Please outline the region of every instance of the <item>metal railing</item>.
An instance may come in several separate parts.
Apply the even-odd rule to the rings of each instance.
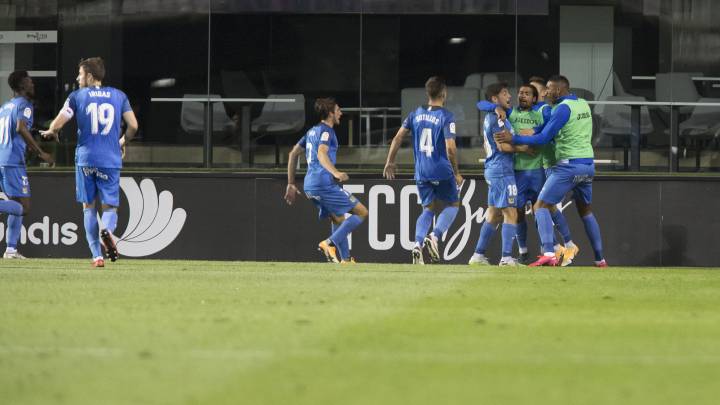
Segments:
[[[251,154],[250,139],[250,104],[257,103],[292,103],[297,100],[293,98],[227,98],[209,97],[163,98],[151,98],[151,102],[198,102],[203,103],[204,113],[203,156],[203,167],[211,168],[213,159],[212,141],[213,125],[213,110],[210,104],[221,102],[230,102],[245,103],[241,106],[240,121],[240,142],[242,162],[242,166],[248,166],[252,158]]]

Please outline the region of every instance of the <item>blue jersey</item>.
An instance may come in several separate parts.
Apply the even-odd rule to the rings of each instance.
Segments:
[[[508,120],[500,121],[495,113],[488,113],[485,118],[483,127],[484,137],[484,146],[486,154],[485,165],[485,176],[488,177],[514,176],[514,155],[512,152],[508,153],[502,152],[498,150],[497,145],[494,139],[493,134],[506,129],[514,135],[514,131]]]
[[[410,113],[402,123],[402,127],[412,131],[415,165],[415,181],[435,181],[446,180],[454,177],[453,169],[448,157],[445,143],[445,139],[454,139],[456,135],[456,125],[453,114],[445,108],[433,106],[423,106]]]
[[[123,114],[131,110],[127,96],[120,90],[110,87],[85,87],[71,93],[65,103],[63,113],[69,117],[76,116],[78,131],[78,139],[75,160],[77,166],[109,168],[122,168],[121,149],[118,141],[122,135],[121,123]]]
[[[321,165],[317,156],[317,152],[320,145],[326,145],[328,148],[328,157],[334,166],[336,162],[336,155],[338,147],[338,142],[334,129],[323,123],[321,123],[308,130],[305,136],[303,136],[297,144],[306,150],[306,156],[308,168],[304,181],[304,189],[317,190],[332,185],[336,184],[334,176]]]
[[[0,107],[0,166],[7,167],[25,167],[25,160],[26,144],[24,139],[17,129],[19,121],[24,121],[29,131],[33,124],[33,108],[31,102],[24,97],[15,97]]]

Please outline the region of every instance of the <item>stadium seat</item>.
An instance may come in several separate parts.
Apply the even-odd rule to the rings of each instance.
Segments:
[[[619,143],[623,148],[623,161],[625,170],[628,170],[628,151],[630,147],[631,131],[631,107],[628,105],[596,105],[595,112],[600,118],[600,137],[596,140],[595,144],[599,143],[603,137],[610,137],[613,141],[613,146]],[[648,108],[647,106],[641,106],[640,115],[640,131],[641,137],[646,136],[654,132],[654,128],[652,124]],[[647,101],[644,97],[632,96],[612,96],[607,98],[606,101],[635,101],[642,102]]]
[[[305,124],[305,99],[303,94],[276,94],[267,96],[270,99],[295,99],[295,102],[266,102],[263,107],[260,116],[253,120],[251,124],[251,132],[256,135],[255,141],[263,137],[268,136],[274,137],[275,145],[275,163],[277,167],[280,163],[279,144],[279,137],[285,135],[298,134],[303,128]]]
[[[181,107],[181,127],[184,132],[191,135],[202,135],[205,131],[204,103],[197,101],[183,101]],[[222,103],[217,102],[212,103],[213,129],[213,134],[231,133],[234,126],[233,122],[229,118]],[[207,98],[208,94],[185,94],[182,98]],[[220,96],[212,93],[209,98],[219,98]]]
[[[691,102],[697,102],[700,96],[691,77],[702,75],[697,73],[688,73],[674,72],[672,73],[657,73],[655,85],[656,87],[656,101]],[[693,106],[677,106],[679,114],[684,115],[693,112]],[[662,111],[669,112],[669,107],[661,107]]]
[[[689,118],[683,122],[679,124],[679,138],[682,139],[687,146],[694,146],[696,155],[696,170],[700,170],[700,155],[703,148],[713,140],[717,140],[720,136],[720,106],[694,106]],[[702,98],[697,101],[703,103],[720,103],[720,98]]]

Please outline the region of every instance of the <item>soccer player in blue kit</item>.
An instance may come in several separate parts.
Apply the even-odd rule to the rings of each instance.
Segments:
[[[428,98],[428,105],[418,107],[408,115],[392,141],[384,170],[384,176],[388,179],[394,179],[396,168],[395,158],[405,136],[412,134],[415,168],[415,178],[423,209],[416,223],[416,243],[412,251],[413,264],[424,264],[423,249],[427,254],[431,263],[437,263],[440,259],[438,240],[448,229],[458,213],[459,201],[458,187],[462,185],[463,179],[459,171],[455,138],[456,134],[456,125],[453,114],[444,107],[447,96],[447,87],[441,79],[434,76],[427,80],[425,87]],[[432,232],[428,235],[434,216],[434,211],[443,207],[438,217]]]
[[[14,93],[14,97],[0,107],[0,185],[9,200],[0,200],[0,212],[8,214],[6,238],[7,248],[3,255],[4,259],[25,259],[17,250],[17,244],[20,237],[23,217],[30,213],[30,187],[26,170],[25,153],[28,146],[31,151],[36,152],[41,159],[50,164],[54,163],[52,157],[41,149],[30,133],[30,129],[33,125],[34,112],[31,100],[34,95],[34,83],[26,71],[13,71],[8,78],[8,83]]]
[[[102,84],[105,74],[104,61],[98,57],[83,59],[79,64],[79,73],[77,79],[80,88],[69,95],[62,109],[46,131],[40,131],[43,136],[57,139],[60,129],[75,116],[78,128],[78,138],[75,157],[76,169],[76,200],[83,204],[86,238],[92,254],[94,267],[105,267],[104,258],[100,245],[100,238],[108,256],[113,262],[119,257],[113,235],[117,222],[117,209],[120,203],[119,189],[120,173],[125,145],[133,138],[138,128],[138,124],[127,97],[122,91]],[[97,217],[96,200],[98,196],[102,204],[102,230],[98,224]],[[124,120],[127,127],[123,135],[121,125]]]
[[[332,224],[332,234],[318,244],[318,249],[330,263],[355,263],[349,251],[348,235],[362,223],[368,216],[367,208],[352,195],[341,187],[337,182],[344,182],[349,179],[348,175],[335,167],[338,141],[333,127],[339,124],[343,112],[333,98],[320,98],[315,101],[315,110],[319,115],[321,122],[310,129],[291,150],[288,161],[288,182],[284,199],[291,206],[300,192],[295,185],[295,170],[299,156],[305,152],[308,167],[303,186],[306,196],[318,207],[320,219],[329,218]],[[353,212],[348,218],[344,218],[347,212]]]
[[[494,141],[493,134],[501,132],[515,133],[511,123],[506,119],[502,119],[494,112],[486,115],[483,128],[484,138],[484,145],[486,154],[484,176],[488,186],[488,207],[474,254],[468,262],[472,265],[485,265],[489,264],[485,251],[502,218],[502,256],[499,262],[499,266],[516,266],[520,264],[512,256],[512,248],[517,229],[517,208],[518,189],[516,184],[514,166],[514,152],[528,152],[528,147],[515,147],[509,144],[501,144]],[[488,86],[485,93],[486,100],[491,102],[506,110],[510,108],[511,95],[508,90],[507,83],[495,83]]]

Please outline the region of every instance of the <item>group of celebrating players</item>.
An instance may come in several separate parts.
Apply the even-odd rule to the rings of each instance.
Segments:
[[[475,251],[469,261],[470,265],[490,265],[484,251],[501,223],[502,251],[499,266],[516,266],[528,263],[526,210],[529,206],[535,217],[543,252],[529,266],[566,266],[572,263],[580,250],[572,240],[565,218],[557,206],[571,191],[594,253],[596,267],[608,267],[603,255],[599,225],[591,210],[594,157],[592,145],[592,114],[588,103],[570,92],[570,84],[566,76],[556,75],[546,80],[535,77],[518,89],[518,106],[512,107],[507,83],[495,83],[486,88],[484,101],[477,102],[478,109],[487,112],[483,127],[483,140],[486,154],[484,176],[488,186],[488,206]],[[416,222],[415,245],[411,252],[413,264],[440,263],[439,240],[452,224],[459,210],[459,191],[463,181],[457,160],[456,125],[452,112],[444,108],[448,89],[439,77],[430,77],[425,84],[428,103],[415,109],[406,117],[391,144],[383,173],[391,181],[396,173],[395,157],[405,137],[411,135],[414,155],[415,179],[423,209]],[[292,205],[300,192],[295,183],[295,172],[299,156],[304,154],[308,163],[302,191],[319,208],[319,218],[329,218],[332,224],[331,236],[319,243],[318,249],[330,263],[352,263],[347,237],[368,215],[367,208],[337,183],[348,181],[348,175],[336,169],[337,138],[333,127],[339,123],[343,112],[333,98],[316,99],[315,108],[321,122],[309,130],[290,151],[288,162],[288,182],[284,199]],[[514,240],[518,243],[519,259],[512,257]],[[556,228],[562,240],[558,240]]]
[[[104,61],[98,57],[83,59],[79,64],[77,81],[80,88],[70,94],[61,110],[46,130],[39,132],[44,138],[58,140],[60,129],[74,117],[78,128],[78,136],[75,158],[76,200],[82,204],[86,237],[92,256],[92,267],[104,267],[106,255],[113,262],[119,257],[113,233],[116,227],[118,218],[120,172],[126,144],[136,133],[138,124],[127,97],[122,91],[102,84],[105,74]],[[8,83],[14,93],[14,97],[0,107],[0,185],[8,200],[0,200],[0,212],[8,214],[6,237],[7,248],[3,256],[7,259],[25,259],[16,249],[21,234],[22,220],[30,211],[30,187],[26,170],[25,153],[28,148],[49,164],[54,164],[52,157],[43,151],[30,133],[33,123],[33,111],[34,84],[27,71],[16,71],[9,74]],[[102,216],[99,222],[96,202],[98,198],[102,206]],[[126,125],[124,134],[122,127],[123,121]]]

